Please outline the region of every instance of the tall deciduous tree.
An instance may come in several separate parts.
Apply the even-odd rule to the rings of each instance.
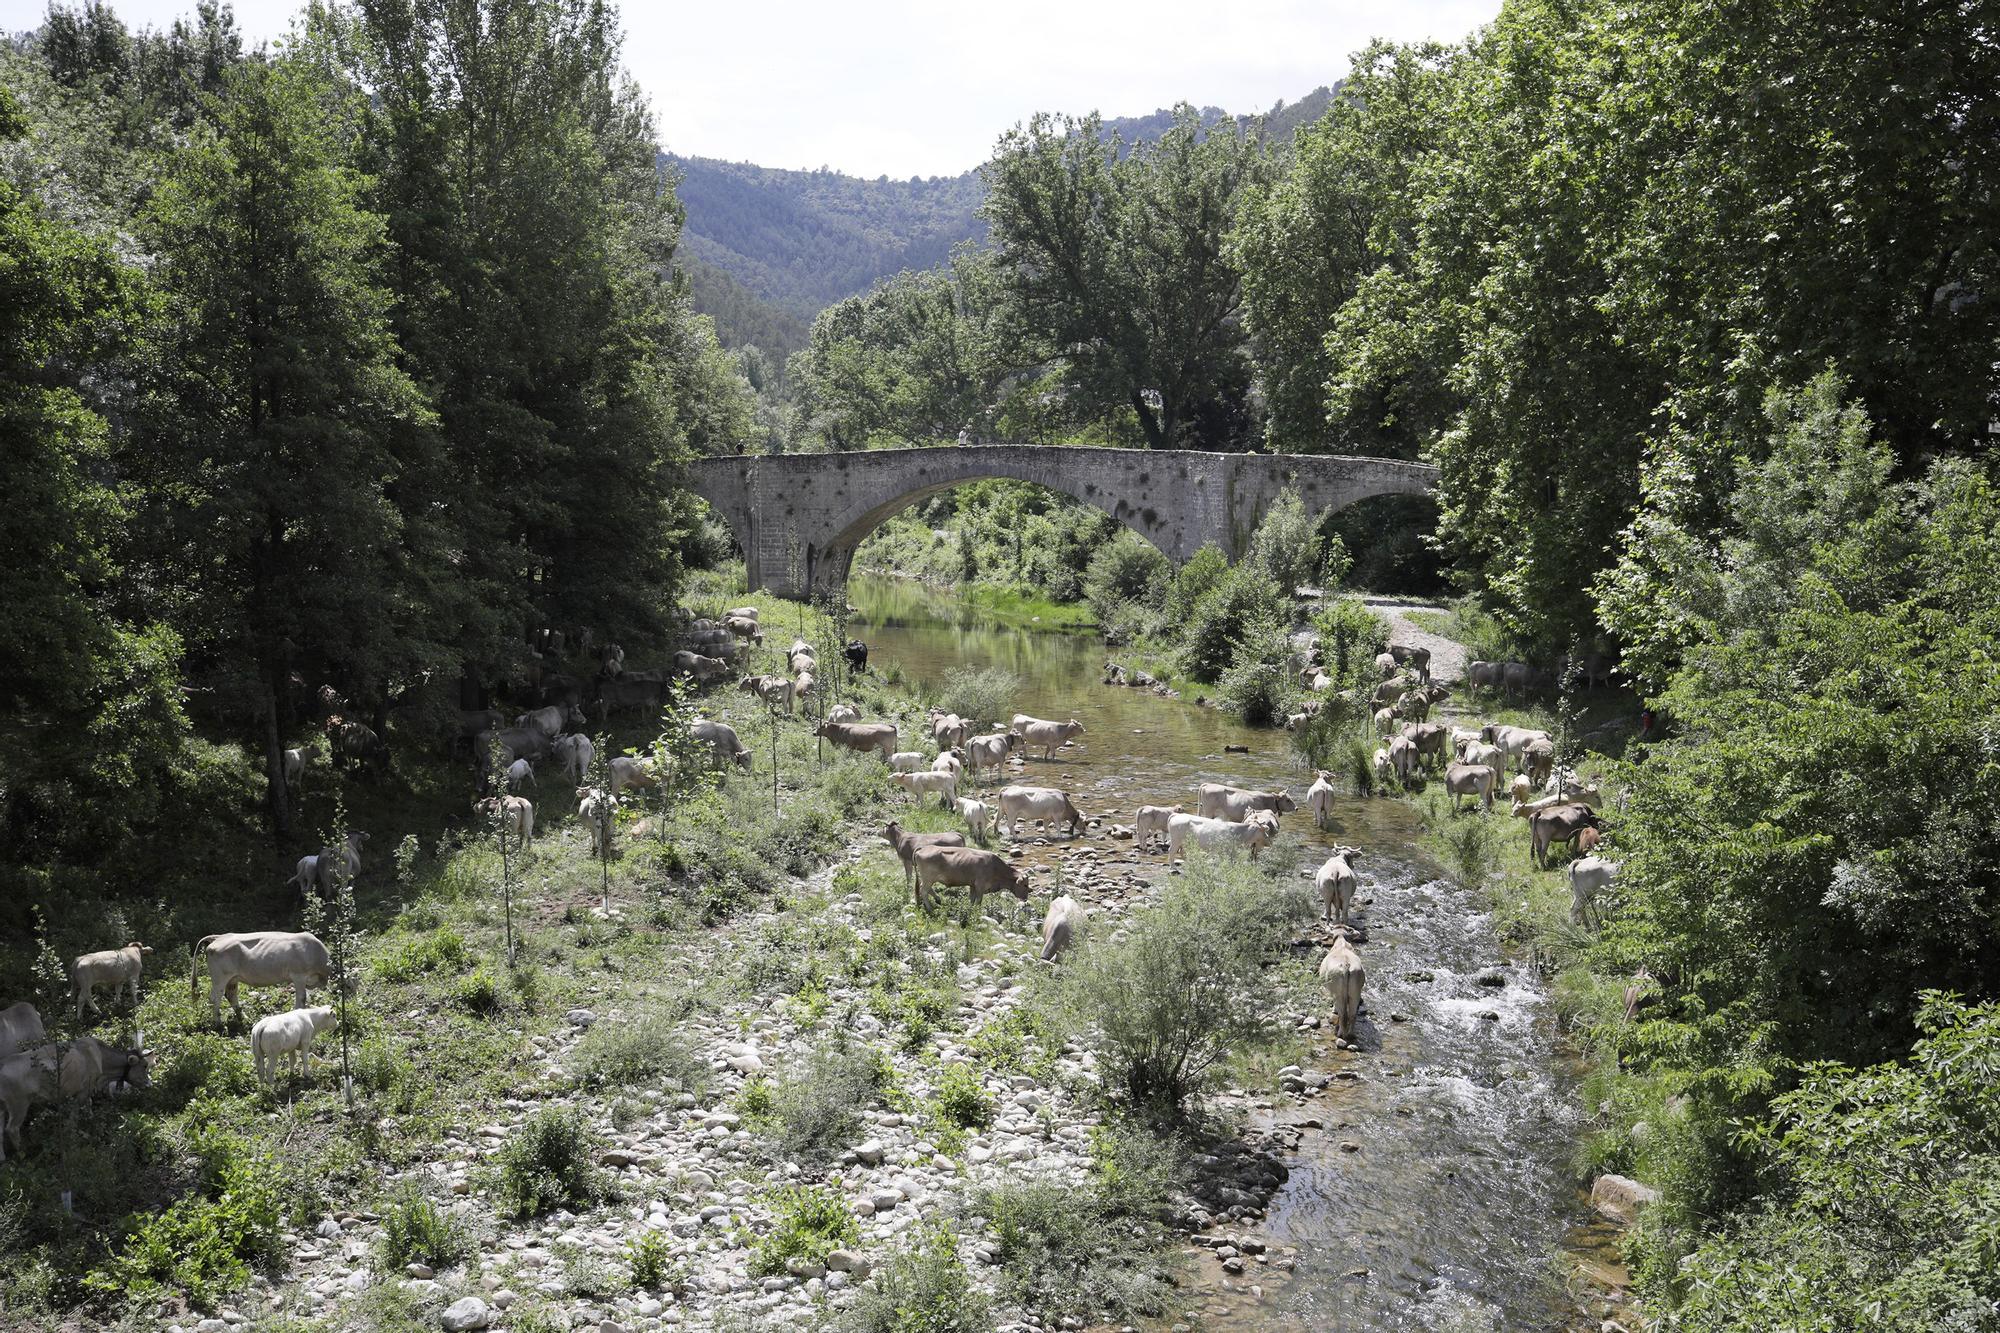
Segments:
[[[271,820],[280,833],[289,827],[281,748],[292,727],[290,675],[381,682],[397,676],[414,651],[403,632],[422,615],[423,579],[405,570],[400,517],[387,492],[404,456],[419,456],[429,419],[423,397],[397,364],[378,267],[385,251],[383,221],[361,205],[364,180],[344,163],[353,122],[344,93],[303,60],[245,63],[230,78],[212,124],[200,124],[161,182],[148,216],[165,310],[152,347],[154,393],[132,465],[162,502],[149,512],[161,576],[178,587],[179,614],[223,707],[255,735],[266,760]]]
[[[1047,356],[1065,359],[1080,392],[1097,405],[1131,410],[1149,446],[1222,445],[1248,434],[1248,367],[1240,324],[1241,279],[1225,251],[1239,192],[1259,180],[1267,162],[1259,139],[1228,124],[1204,128],[1192,108],[1182,106],[1171,129],[1156,142],[1126,149],[1093,115],[1080,119],[1040,115],[1004,136],[985,171],[989,189],[986,207],[1003,292]]]

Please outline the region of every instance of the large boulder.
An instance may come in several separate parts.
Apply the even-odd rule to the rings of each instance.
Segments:
[[[469,1296],[456,1301],[445,1310],[441,1318],[442,1327],[449,1333],[461,1333],[468,1330],[481,1330],[487,1328],[492,1321],[492,1313],[485,1301],[477,1297]]]
[[[1591,1203],[1600,1213],[1613,1220],[1625,1224],[1636,1221],[1640,1208],[1658,1201],[1661,1197],[1658,1190],[1626,1177],[1614,1174],[1607,1174],[1596,1178],[1591,1187]]]

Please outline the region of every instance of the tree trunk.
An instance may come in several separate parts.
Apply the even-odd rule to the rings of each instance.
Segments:
[[[281,666],[274,665],[269,668],[264,712],[266,761],[268,787],[267,802],[273,836],[282,842],[289,839],[292,833],[289,793],[285,780],[284,751],[280,730],[279,700],[285,690]]]
[[[1131,401],[1149,448],[1160,449],[1168,447],[1169,434],[1145,401],[1143,393],[1135,388],[1131,395]]]

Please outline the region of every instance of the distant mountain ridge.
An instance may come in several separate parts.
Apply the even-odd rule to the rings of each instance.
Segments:
[[[828,170],[798,171],[661,153],[660,166],[677,174],[679,196],[687,214],[681,251],[696,309],[715,318],[719,337],[727,347],[754,343],[778,359],[803,346],[811,321],[821,309],[905,270],[931,268],[945,261],[957,244],[984,239],[985,224],[977,215],[985,193],[977,167],[954,177],[864,179]],[[1335,92],[1324,86],[1291,104],[1281,102],[1265,115],[1266,133],[1286,145],[1299,127],[1320,118]],[[1148,115],[1107,120],[1104,128],[1130,144],[1155,140],[1172,125],[1173,111],[1162,108]],[[1204,125],[1217,124],[1230,114],[1209,106],[1199,111]]]

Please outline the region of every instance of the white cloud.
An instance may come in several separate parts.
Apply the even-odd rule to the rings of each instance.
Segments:
[[[1346,72],[1350,55],[1373,38],[1458,40],[1498,12],[1498,0],[1406,0],[1392,4],[1337,0],[1020,0],[1003,7],[921,3],[917,0],[770,0],[728,4],[627,0],[625,63],[652,98],[662,144],[674,152],[797,168],[826,166],[859,175],[957,174],[983,160],[1002,131],[1039,109],[1137,116],[1182,100],[1244,113],[1296,98]],[[238,23],[252,40],[281,35],[300,6],[293,0],[237,0]],[[128,23],[159,25],[193,9],[191,0],[113,0]],[[0,0],[0,29],[36,27],[46,7],[41,0]]]

